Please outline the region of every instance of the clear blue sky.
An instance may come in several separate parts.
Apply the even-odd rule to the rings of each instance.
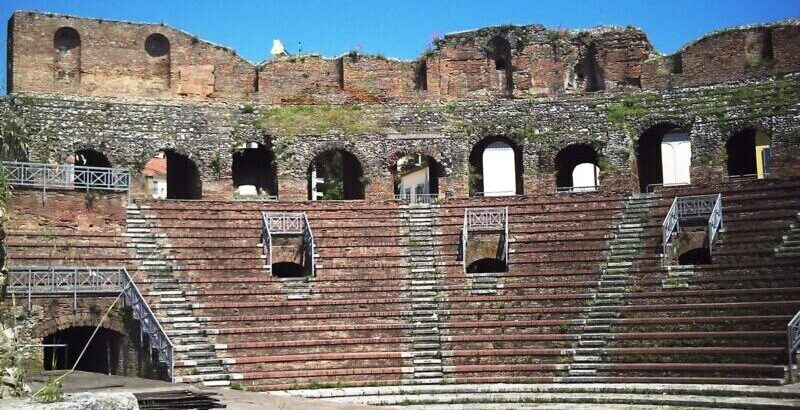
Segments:
[[[286,0],[279,1],[205,0],[0,0],[0,14],[5,22],[14,10],[31,10],[70,14],[78,16],[168,24],[210,41],[234,48],[244,58],[256,62],[268,57],[272,39],[280,38],[290,53],[296,53],[301,43],[303,51],[332,56],[354,49],[405,59],[413,59],[425,49],[434,35],[492,25],[541,23],[549,27],[584,28],[607,24],[637,26],[643,28],[657,49],[663,53],[671,53],[682,45],[710,31],[731,26],[772,21],[800,16],[800,0],[548,0],[544,1],[522,0]],[[6,30],[0,31],[0,44],[5,44]],[[0,61],[5,68],[6,54],[1,52]]]

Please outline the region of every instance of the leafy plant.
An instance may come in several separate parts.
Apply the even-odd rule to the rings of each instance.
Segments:
[[[22,118],[12,114],[5,114],[0,119],[0,160],[19,160],[26,159],[29,140],[29,132],[27,127]]]
[[[61,382],[56,379],[51,377],[46,383],[44,387],[39,391],[37,393],[34,397],[35,400],[40,403],[52,403],[62,401],[64,397],[64,395],[62,387]]]

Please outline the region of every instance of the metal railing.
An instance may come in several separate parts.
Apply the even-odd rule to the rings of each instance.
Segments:
[[[800,310],[790,321],[787,326],[787,342],[788,368],[789,383],[793,382],[793,375],[792,371],[794,364],[797,351],[800,346]]]
[[[435,203],[438,199],[438,194],[434,193],[425,194],[413,193],[408,194],[396,194],[395,197],[396,200],[400,200],[408,203],[412,205],[417,204],[428,204]]]
[[[272,247],[272,235],[302,235],[304,246],[305,259],[309,264],[310,277],[315,275],[315,248],[314,237],[307,216],[305,212],[272,212],[264,211],[262,214],[262,242],[264,254],[267,256],[267,262],[271,273],[273,256]]]
[[[2,166],[9,184],[18,187],[30,187],[41,188],[45,196],[47,189],[75,189],[100,190],[130,193],[130,170],[121,168],[90,167],[67,164],[60,165],[37,163],[2,161]]]
[[[555,190],[556,193],[575,193],[590,192],[594,192],[598,191],[600,187],[598,184],[594,186],[590,186],[572,187],[574,186],[566,187],[556,187]]]
[[[702,195],[679,197],[675,197],[662,225],[662,264],[667,262],[668,247],[674,232],[680,232],[680,225],[681,221],[698,220],[707,218],[708,239],[709,253],[711,253],[713,248],[713,244],[722,226],[723,220],[721,194]]]
[[[12,294],[27,294],[28,312],[32,310],[32,295],[52,295],[73,294],[73,309],[77,310],[77,294],[122,294],[122,304],[132,308],[134,318],[140,321],[140,335],[147,334],[151,348],[158,350],[159,359],[168,366],[170,381],[174,381],[174,347],[141,293],[124,267],[83,267],[65,266],[53,267],[32,266],[28,267],[13,267],[9,269],[7,291]]]
[[[479,232],[503,232],[503,258],[504,262],[508,262],[509,247],[508,240],[509,235],[508,220],[508,207],[497,207],[495,208],[466,208],[465,211],[461,239],[461,253],[463,269],[466,273],[467,265],[467,248],[470,231]]]

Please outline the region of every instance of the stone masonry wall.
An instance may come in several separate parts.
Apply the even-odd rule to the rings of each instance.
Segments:
[[[188,156],[199,165],[204,181],[204,197],[231,199],[231,150],[245,141],[259,142],[271,148],[276,156],[279,197],[283,200],[306,200],[306,181],[309,163],[316,155],[332,148],[342,149],[354,154],[364,169],[367,199],[383,199],[392,196],[391,163],[404,154],[421,153],[432,157],[445,168],[441,194],[466,195],[468,158],[473,146],[486,137],[500,136],[521,150],[526,193],[554,190],[554,157],[559,150],[575,142],[592,145],[600,156],[601,184],[605,189],[633,189],[637,186],[635,148],[638,137],[651,126],[668,122],[691,129],[694,178],[719,178],[725,171],[725,140],[744,126],[759,126],[772,134],[773,172],[799,175],[797,114],[800,97],[800,76],[791,76],[764,81],[631,95],[606,93],[562,98],[556,101],[528,101],[460,102],[424,104],[389,104],[357,106],[254,106],[251,111],[242,105],[224,104],[133,101],[31,94],[10,96],[9,109],[26,120],[34,134],[28,155],[31,161],[61,162],[78,148],[92,147],[108,156],[113,165],[131,167],[136,174],[150,157],[162,149],[173,149]]]

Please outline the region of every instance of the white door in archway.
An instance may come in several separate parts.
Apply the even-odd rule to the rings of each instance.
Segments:
[[[573,169],[572,176],[574,191],[592,191],[596,189],[598,182],[599,167],[592,163],[580,163]]]
[[[661,149],[663,180],[663,184],[686,184],[690,183],[691,150],[691,143],[688,133],[668,133],[662,138]]]
[[[506,196],[516,194],[516,171],[515,156],[513,148],[509,145],[503,142],[498,141],[490,144],[484,149],[482,156],[483,178],[484,196]]]

